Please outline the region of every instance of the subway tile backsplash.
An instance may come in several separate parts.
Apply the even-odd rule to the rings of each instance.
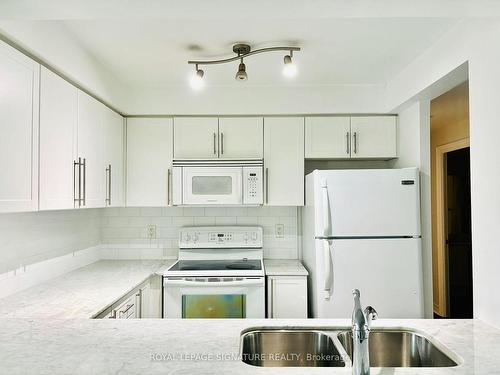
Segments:
[[[103,210],[102,225],[102,245],[109,257],[118,258],[136,258],[139,252],[143,258],[157,257],[168,258],[178,257],[178,232],[180,227],[196,225],[202,226],[225,225],[259,225],[263,227],[264,233],[264,257],[271,259],[298,259],[297,207],[205,207],[169,207],[163,208],[149,207],[139,208],[110,208]],[[284,224],[284,238],[275,238],[275,224]],[[148,225],[156,225],[156,238],[149,239],[147,229]]]

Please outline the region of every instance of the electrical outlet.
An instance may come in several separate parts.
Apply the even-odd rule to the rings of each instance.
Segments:
[[[275,227],[275,237],[278,238],[284,238],[284,224],[276,224]]]
[[[147,235],[149,239],[155,239],[156,237],[156,225],[152,224],[149,224],[147,227]]]

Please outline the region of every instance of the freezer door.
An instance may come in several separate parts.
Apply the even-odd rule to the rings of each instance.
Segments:
[[[313,309],[316,318],[351,318],[353,306],[352,289],[360,289],[363,304],[373,306],[378,312],[380,318],[423,318],[423,310],[421,252],[421,239],[416,239],[373,239],[339,240],[331,241],[330,252],[330,259],[325,259],[322,255],[318,256],[315,280],[315,301],[316,305]],[[325,273],[328,267],[322,265],[325,261],[329,261],[333,276],[330,288],[330,297],[326,298],[324,291],[328,275]]]
[[[317,225],[315,231],[315,236],[352,237],[380,237],[403,236],[420,236],[420,228],[419,172],[415,167],[406,169],[358,170],[315,171],[315,217]]]

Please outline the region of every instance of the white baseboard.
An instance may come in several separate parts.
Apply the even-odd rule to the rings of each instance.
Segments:
[[[73,252],[68,254],[25,266],[0,274],[0,298],[16,293],[71,271],[95,262],[101,259],[100,246],[96,246]]]

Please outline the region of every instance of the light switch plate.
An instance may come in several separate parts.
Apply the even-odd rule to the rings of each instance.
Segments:
[[[276,224],[275,227],[275,237],[278,238],[284,238],[284,224]]]
[[[149,239],[155,239],[156,237],[156,225],[152,224],[149,224],[147,227],[147,235]]]

